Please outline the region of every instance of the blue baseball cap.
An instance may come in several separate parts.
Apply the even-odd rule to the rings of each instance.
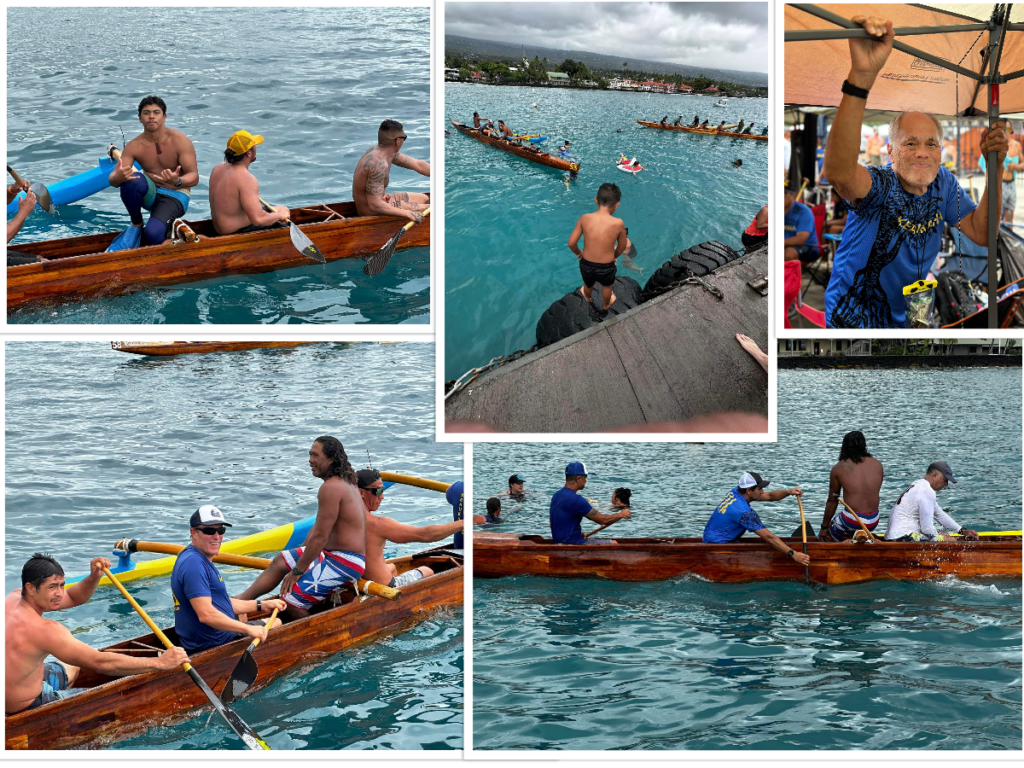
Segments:
[[[576,461],[568,464],[565,470],[565,474],[567,475],[587,476],[588,474],[585,464],[582,462]]]

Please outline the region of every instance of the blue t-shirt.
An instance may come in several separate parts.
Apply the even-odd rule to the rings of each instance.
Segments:
[[[582,533],[581,522],[591,510],[592,506],[589,500],[568,488],[564,487],[553,495],[550,505],[550,522],[552,538],[555,543],[569,544],[585,544],[586,540]]]
[[[706,525],[703,535],[703,541],[707,543],[725,543],[734,541],[741,537],[745,531],[755,531],[766,527],[747,501],[740,493],[738,487],[731,490],[714,512]]]
[[[215,629],[200,622],[190,600],[196,597],[210,597],[216,609],[230,618],[235,619],[234,611],[222,578],[212,562],[191,544],[177,556],[171,577],[171,585],[174,603],[175,629],[182,647],[190,654],[235,640],[237,633]]]
[[[809,207],[802,203],[795,201],[789,212],[785,213],[784,222],[784,239],[788,239],[801,232],[808,232],[809,236],[804,245],[817,246],[818,241],[813,213]]]
[[[904,190],[891,167],[868,167],[872,182],[870,193],[855,207],[851,205],[841,244],[836,251],[833,271],[825,296],[826,323],[829,328],[905,328],[907,324],[903,288],[917,280],[925,279],[939,251],[945,221],[954,226],[977,207],[950,171],[942,167],[924,195],[915,196]]]

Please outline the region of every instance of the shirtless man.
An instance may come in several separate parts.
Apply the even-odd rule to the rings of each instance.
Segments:
[[[851,539],[861,528],[855,517],[844,507],[836,514],[841,491],[844,502],[854,509],[869,531],[874,530],[879,520],[879,497],[884,476],[883,465],[867,451],[865,437],[861,431],[853,431],[844,436],[838,462],[831,468],[829,494],[819,535],[824,541],[840,541]]]
[[[351,466],[341,443],[335,437],[323,436],[316,439],[309,452],[309,465],[314,476],[324,481],[318,492],[318,508],[316,518],[303,546],[280,553],[250,587],[236,598],[241,601],[255,600],[281,584],[280,594],[288,605],[285,615],[292,619],[308,616],[312,608],[321,603],[336,589],[363,577],[366,566],[366,529],[363,502],[358,490],[356,473]]]
[[[281,226],[290,218],[290,210],[284,206],[276,206],[273,212],[267,212],[259,201],[259,181],[247,170],[257,157],[257,145],[263,143],[263,135],[253,135],[242,129],[229,138],[224,155],[226,160],[215,167],[210,174],[209,191],[212,221],[217,232],[222,235],[255,231]]]
[[[63,568],[52,557],[37,553],[24,564],[22,572],[23,587],[10,593],[5,600],[5,713],[12,714],[74,695],[71,688],[82,666],[110,676],[121,676],[174,669],[189,660],[185,650],[177,646],[156,657],[137,657],[99,651],[74,638],[69,630],[59,622],[43,618],[43,612],[71,608],[88,602],[103,574],[102,567],[110,567],[109,559],[98,557],[91,560],[89,576],[66,590]],[[48,655],[53,655],[58,661],[44,662]]]
[[[621,197],[620,189],[614,184],[605,183],[600,186],[595,201],[598,207],[596,212],[582,215],[578,220],[567,244],[579,260],[580,271],[583,279],[582,294],[587,303],[591,302],[593,285],[598,281],[602,287],[603,308],[606,312],[616,299],[612,289],[616,272],[616,259],[625,251],[627,239],[623,221],[612,216],[619,205]],[[584,239],[584,248],[581,252],[577,245],[581,235]]]
[[[359,216],[377,215],[407,218],[418,224],[424,220],[423,210],[430,206],[429,194],[399,192],[388,195],[386,191],[392,164],[415,171],[425,176],[430,176],[430,164],[404,155],[399,152],[407,137],[401,124],[393,120],[384,120],[378,130],[378,144],[367,150],[357,164],[353,182],[353,197]]]
[[[498,132],[499,138],[503,138],[507,141],[512,141],[512,137],[515,136],[515,132],[507,125],[503,121],[499,120],[498,123]]]
[[[358,470],[357,474],[359,493],[365,506],[366,532],[366,565],[365,578],[395,588],[400,588],[432,575],[435,571],[424,566],[399,574],[395,566],[386,562],[384,556],[384,548],[388,542],[403,544],[408,543],[430,543],[443,540],[462,530],[465,522],[458,520],[440,525],[418,526],[403,524],[386,517],[372,515],[381,506],[384,487],[379,471],[370,468]]]
[[[110,172],[108,179],[111,186],[120,188],[121,198],[131,218],[132,226],[114,242],[113,251],[135,247],[141,244],[154,245],[165,241],[175,219],[182,217],[188,209],[191,188],[200,183],[195,149],[190,139],[181,132],[166,127],[166,104],[157,96],[147,96],[139,103],[139,121],[144,127],[143,133],[131,140],[124,149],[118,165]],[[145,241],[141,241],[143,230],[142,209],[150,211],[150,219],[145,225]],[[139,174],[132,166],[137,160],[145,174]]]

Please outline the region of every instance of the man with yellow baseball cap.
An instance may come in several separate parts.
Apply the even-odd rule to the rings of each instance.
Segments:
[[[255,231],[283,226],[289,215],[289,208],[278,205],[271,213],[265,210],[259,200],[259,186],[257,180],[247,169],[256,158],[256,147],[264,141],[264,137],[241,130],[230,136],[224,155],[226,159],[212,170],[209,183],[209,191],[212,221],[217,232],[222,235]]]

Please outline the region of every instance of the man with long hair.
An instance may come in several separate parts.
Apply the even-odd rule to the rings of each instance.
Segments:
[[[318,509],[315,522],[303,546],[279,553],[270,565],[238,599],[253,600],[267,593],[281,583],[280,594],[288,605],[286,616],[293,619],[308,616],[312,608],[321,603],[336,589],[362,578],[365,570],[366,530],[364,507],[357,485],[357,477],[339,440],[330,436],[322,436],[316,439],[309,452],[309,465],[313,475],[324,481],[318,492]]]
[[[880,492],[884,476],[882,464],[867,451],[865,435],[859,431],[851,431],[844,436],[838,462],[831,468],[829,494],[819,535],[823,540],[840,541],[852,538],[861,528],[855,516],[844,507],[836,514],[841,493],[846,504],[855,511],[869,531],[873,531],[879,521],[879,506]]]

